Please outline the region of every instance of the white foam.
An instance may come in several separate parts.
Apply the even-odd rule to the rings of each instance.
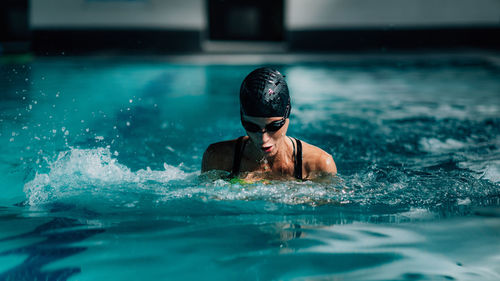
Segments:
[[[482,178],[491,180],[491,181],[496,183],[500,182],[500,160],[496,160],[498,161],[494,161],[487,163],[485,168],[483,171],[483,173]]]
[[[435,138],[422,138],[419,142],[420,148],[424,151],[432,153],[445,153],[461,149],[465,147],[467,145],[463,142],[461,142],[450,138],[445,140],[446,141],[441,141]]]
[[[471,161],[464,161],[459,163],[459,167],[468,169],[473,171],[477,173],[477,178],[487,179],[491,181],[496,183],[500,182],[500,160],[490,160],[485,162]]]
[[[132,172],[128,167],[117,162],[108,148],[97,148],[95,149],[72,149],[60,153],[55,161],[49,165],[49,173],[36,174],[34,179],[25,184],[24,191],[30,205],[36,205],[50,202],[55,199],[68,196],[73,196],[87,191],[96,192],[118,185],[134,183],[136,187],[143,188],[147,188],[149,182],[164,183],[174,180],[186,178],[187,174],[176,167],[164,164],[164,171],[154,171],[149,168],[140,170],[136,172]]]

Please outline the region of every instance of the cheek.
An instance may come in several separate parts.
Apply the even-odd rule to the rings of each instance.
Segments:
[[[279,130],[275,133],[274,133],[272,137],[277,140],[278,139],[286,136],[287,128],[288,130],[288,126],[287,124],[285,125]]]
[[[281,132],[277,132],[271,135],[271,137],[272,139],[276,141],[284,136],[285,135]]]
[[[271,139],[272,139],[274,143],[278,143],[278,141],[284,137],[285,137],[286,130],[280,130],[274,133],[269,135]]]

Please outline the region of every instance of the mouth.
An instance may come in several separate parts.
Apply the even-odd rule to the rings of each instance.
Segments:
[[[268,153],[271,151],[273,146],[272,145],[270,146],[262,146],[261,149],[263,152]]]

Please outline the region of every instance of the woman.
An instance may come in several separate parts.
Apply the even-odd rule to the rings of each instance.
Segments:
[[[242,124],[246,131],[248,136],[243,136],[237,139],[211,144],[204,153],[202,163],[202,172],[214,170],[223,170],[231,173],[230,177],[236,177],[249,181],[265,179],[287,179],[294,178],[300,180],[310,180],[326,175],[335,175],[337,171],[335,163],[331,155],[317,147],[286,135],[289,124],[289,117],[291,106],[288,88],[282,74],[276,70],[269,68],[258,68],[250,73],[244,80],[240,89],[240,112]]]

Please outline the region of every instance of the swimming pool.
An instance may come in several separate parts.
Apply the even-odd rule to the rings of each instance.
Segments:
[[[457,56],[416,55],[373,57],[334,57],[324,61],[276,61],[273,65],[286,75],[292,98],[290,135],[319,146],[333,155],[339,169],[339,181],[334,183],[276,182],[271,184],[233,185],[221,180],[211,181],[199,176],[201,156],[208,144],[245,134],[239,122],[238,91],[241,81],[248,72],[260,65],[250,62],[218,64],[216,60],[201,63],[166,60],[161,58],[86,57],[21,58],[2,62],[0,66],[0,160],[0,280],[135,280],[139,279],[210,280],[498,280],[500,276],[500,88],[498,55]]]

